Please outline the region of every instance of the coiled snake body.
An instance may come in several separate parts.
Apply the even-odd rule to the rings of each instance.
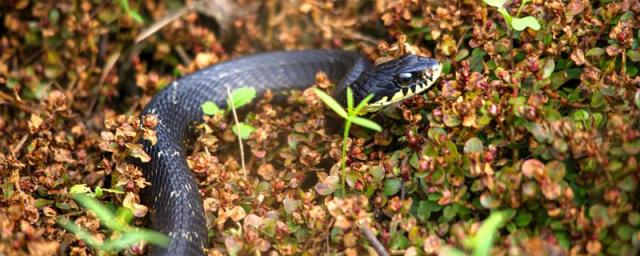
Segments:
[[[143,115],[153,114],[157,116],[159,122],[156,128],[157,142],[154,146],[144,141],[145,150],[153,159],[146,163],[138,163],[143,171],[146,179],[153,184],[142,193],[142,201],[150,207],[151,227],[168,235],[172,239],[168,248],[152,248],[152,254],[171,255],[203,255],[207,240],[207,232],[203,207],[197,184],[191,174],[186,162],[184,141],[191,134],[190,128],[193,123],[201,121],[203,114],[200,106],[206,101],[212,101],[223,108],[226,103],[227,87],[232,90],[239,87],[253,86],[259,94],[268,88],[275,92],[292,89],[303,89],[313,84],[317,72],[322,71],[333,81],[340,81],[334,93],[340,102],[344,102],[346,86],[353,88],[356,104],[370,93],[375,95],[367,109],[373,111],[427,89],[433,84],[440,74],[440,65],[433,59],[409,55],[375,66],[357,53],[334,50],[306,50],[302,51],[270,52],[244,57],[217,64],[184,77],[172,83],[155,96],[143,111]]]

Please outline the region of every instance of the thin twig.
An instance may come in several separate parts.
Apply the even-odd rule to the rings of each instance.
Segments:
[[[121,55],[121,50],[118,50],[109,56],[106,63],[105,63],[97,86],[96,87],[95,92],[92,97],[89,107],[85,110],[84,116],[87,117],[92,113],[100,95],[100,92],[109,73],[113,68],[117,62]]]
[[[155,22],[150,26],[144,29],[135,39],[134,43],[137,44],[144,40],[171,22],[181,17],[193,8],[193,4],[190,4],[179,9],[166,15],[159,20]]]
[[[239,143],[240,152],[241,158],[241,165],[243,174],[245,179],[247,178],[247,172],[245,166],[245,158],[243,146],[242,139],[240,135],[240,123],[237,114],[236,109],[233,102],[231,92],[229,87],[225,88],[227,89],[228,101],[232,111],[234,118],[235,124],[237,128],[237,135]]]
[[[15,107],[21,110],[26,113],[33,113],[34,109],[26,105],[23,101],[16,99],[13,97],[1,91],[0,92],[0,105],[3,105],[6,101],[10,105]],[[17,94],[16,97],[18,97]]]
[[[24,144],[29,137],[29,134],[25,134],[14,149],[13,148],[12,153],[11,151],[13,157],[17,159],[19,156],[18,154],[20,150],[21,150],[24,145]]]
[[[182,46],[178,45],[175,48],[175,50],[185,66],[189,66],[191,64],[192,60]]]
[[[371,229],[366,225],[361,225],[360,228],[361,232],[363,232],[365,236],[369,241],[379,256],[389,256],[389,254],[384,246],[376,237],[373,233]]]

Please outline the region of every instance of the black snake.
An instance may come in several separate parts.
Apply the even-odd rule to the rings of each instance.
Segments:
[[[153,184],[141,194],[143,202],[150,207],[151,227],[168,235],[172,239],[168,248],[152,248],[152,254],[171,255],[204,255],[204,249],[207,244],[207,232],[202,201],[197,185],[188,168],[185,156],[186,152],[184,143],[191,133],[191,125],[201,121],[203,116],[201,105],[206,101],[211,101],[224,108],[226,104],[227,88],[232,89],[249,86],[254,87],[259,94],[268,88],[275,92],[293,89],[303,89],[315,83],[316,72],[323,71],[333,81],[340,81],[333,94],[340,102],[345,103],[345,93],[347,86],[352,88],[356,104],[369,94],[375,94],[366,111],[374,111],[387,105],[428,89],[440,76],[441,65],[433,59],[411,55],[407,55],[376,66],[357,53],[334,50],[306,50],[295,51],[270,52],[243,57],[217,64],[184,77],[171,83],[153,98],[143,111],[143,115],[153,114],[157,116],[159,122],[156,128],[157,142],[154,146],[144,141],[145,150],[153,159],[147,163],[138,163],[144,173],[145,178]]]

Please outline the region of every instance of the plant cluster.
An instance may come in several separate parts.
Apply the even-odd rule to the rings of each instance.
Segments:
[[[282,95],[229,92],[231,98],[254,103],[235,119],[229,111],[207,104],[202,108],[208,114],[188,158],[204,202],[210,237],[209,255],[236,255],[275,252],[281,255],[358,254],[376,251],[372,236],[393,255],[516,254],[536,252],[573,254],[634,255],[640,250],[640,207],[638,197],[640,138],[640,2],[631,0],[617,1],[374,1],[272,1],[265,3],[243,0],[236,3],[245,12],[224,30],[242,32],[217,34],[203,12],[186,12],[139,43],[135,38],[154,21],[184,5],[181,1],[90,1],[60,2],[9,0],[0,5],[0,254],[50,255],[58,252],[77,255],[117,252],[127,246],[111,246],[131,225],[143,224],[148,209],[139,203],[138,192],[149,184],[138,169],[122,160],[127,157],[149,160],[138,143],[141,137],[154,141],[155,117],[138,118],[139,110],[158,92],[178,76],[236,56],[272,49],[335,48],[358,50],[377,62],[410,52],[438,59],[444,66],[442,77],[433,89],[369,118],[382,126],[379,132],[352,125],[345,134],[342,117],[359,125],[348,112],[333,116],[315,88],[329,93],[335,85],[320,73],[313,89],[286,94],[286,104],[276,104],[273,99]],[[74,199],[78,191],[95,196],[111,210],[87,210]],[[58,225],[61,216],[75,224],[77,236]],[[238,158],[237,134],[243,139],[245,162]],[[140,254],[145,250],[135,245],[123,253]],[[244,104],[233,100],[236,109]]]

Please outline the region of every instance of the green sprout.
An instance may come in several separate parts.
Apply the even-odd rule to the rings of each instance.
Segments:
[[[490,251],[498,230],[503,226],[507,217],[507,212],[492,212],[488,218],[484,220],[476,234],[468,238],[463,241],[464,246],[471,250],[473,256],[486,256],[490,255]],[[440,253],[443,255],[452,255],[456,256],[469,255],[459,249],[451,247],[444,247]]]
[[[76,235],[90,246],[97,250],[99,255],[105,253],[117,253],[143,241],[162,247],[167,247],[170,241],[169,237],[162,233],[151,230],[139,228],[129,225],[129,222],[133,219],[133,214],[130,209],[122,207],[115,213],[98,201],[92,197],[92,194],[82,193],[72,194],[71,197],[83,207],[88,209],[94,212],[102,225],[111,230],[111,238],[101,241],[97,239],[88,231],[80,227],[66,218],[59,217],[57,221],[59,225]]]
[[[373,93],[366,97],[354,108],[354,102],[352,89],[347,86],[347,108],[346,110],[333,98],[321,90],[314,88],[314,91],[324,103],[343,119],[345,119],[345,124],[343,133],[343,137],[341,157],[341,182],[342,192],[346,194],[346,160],[347,142],[350,129],[352,123],[378,132],[382,131],[382,127],[378,124],[371,120],[357,116],[373,97]]]
[[[231,92],[230,100],[227,100],[227,109],[223,110],[212,101],[205,101],[201,106],[203,112],[207,115],[227,114],[227,113],[239,108],[248,104],[255,98],[257,93],[255,89],[250,87],[243,87],[236,89]],[[252,126],[243,122],[237,122],[232,128],[233,133],[238,136],[242,139],[248,139],[252,132],[255,131],[255,127]]]
[[[236,109],[248,104],[255,98],[257,93],[255,89],[250,87],[244,87],[238,88],[231,92],[229,87],[227,87],[227,107],[226,111],[221,110],[213,101],[207,101],[202,104],[202,109],[205,114],[208,115],[227,114],[228,112],[232,112],[235,123],[231,131],[237,136],[240,150],[242,171],[246,179],[247,172],[246,169],[244,150],[242,140],[244,139],[248,139],[252,133],[256,130],[254,126],[239,121]]]
[[[508,26],[508,27],[512,28],[517,31],[522,31],[528,27],[536,31],[540,29],[540,25],[538,21],[534,17],[530,16],[526,16],[521,18],[519,16],[523,7],[532,0],[522,0],[515,17],[512,17],[503,6],[506,2],[506,0],[483,0],[483,2],[487,4],[497,8],[497,10],[503,17]]]
[[[135,21],[141,24],[144,23],[144,20],[140,14],[135,10],[133,10],[130,8],[128,0],[120,0],[119,3],[124,12],[129,16]]]

